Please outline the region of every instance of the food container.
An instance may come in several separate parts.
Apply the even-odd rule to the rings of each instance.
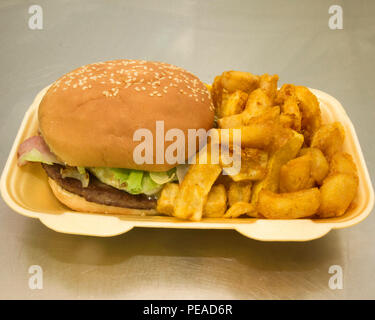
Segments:
[[[264,241],[306,241],[321,237],[331,230],[353,226],[366,218],[372,210],[374,203],[374,194],[368,172],[354,128],[349,118],[340,103],[329,95],[321,91],[311,89],[320,101],[323,119],[325,122],[340,121],[346,129],[346,137],[344,145],[344,150],[352,155],[358,168],[359,186],[357,196],[344,216],[327,219],[274,220],[247,218],[230,219],[206,218],[199,222],[182,221],[175,218],[162,216],[121,216],[101,214],[79,213],[73,211],[66,207],[57,200],[50,189],[45,172],[39,164],[30,164],[21,168],[17,167],[17,149],[20,143],[29,137],[36,134],[38,129],[37,112],[40,101],[48,88],[46,88],[38,94],[33,103],[26,113],[12,148],[1,178],[1,193],[6,203],[15,211],[23,215],[38,219],[48,227],[56,231],[65,233],[106,237],[118,235],[126,232],[135,227],[209,229],[232,229],[248,237]]]

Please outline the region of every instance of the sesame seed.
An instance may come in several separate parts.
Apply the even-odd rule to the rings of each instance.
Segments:
[[[106,62],[99,62],[81,67],[65,75],[56,81],[52,87],[54,93],[59,89],[65,91],[70,88],[74,89],[79,88],[83,90],[91,89],[97,82],[103,86],[102,94],[108,97],[114,97],[118,95],[120,88],[128,88],[132,86],[137,92],[142,91],[146,92],[151,96],[156,96],[160,97],[168,93],[168,89],[174,87],[182,94],[199,101],[203,102],[210,98],[210,94],[205,86],[192,74],[178,67],[164,63],[142,61],[126,60],[115,60]]]

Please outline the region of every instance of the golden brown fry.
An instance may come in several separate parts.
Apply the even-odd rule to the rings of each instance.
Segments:
[[[256,124],[250,124],[241,128],[241,145],[244,147],[260,149],[266,149],[270,144],[273,138],[275,132],[275,128],[272,123],[258,123],[260,124],[254,123]]]
[[[249,93],[258,87],[259,81],[259,77],[252,74],[248,72],[234,71],[225,71],[221,76],[221,81],[222,87],[231,93],[237,90],[240,90]]]
[[[309,145],[312,137],[315,133],[321,126],[321,113],[319,103],[316,97],[308,88],[301,86],[296,86],[289,84],[284,84],[277,94],[276,101],[279,105],[283,105],[290,97],[297,99],[298,105],[301,115],[301,132],[303,133],[305,140],[305,144]]]
[[[212,99],[216,112],[220,109],[222,102],[222,97],[223,89],[221,81],[221,76],[216,76],[212,85],[211,91],[211,95]]]
[[[261,89],[257,89],[253,91],[252,91],[248,98],[244,112],[245,113],[250,117],[258,116],[264,113],[269,108],[272,106],[272,102],[269,96],[267,96],[266,92]]]
[[[324,179],[327,175],[329,170],[329,164],[321,150],[320,150],[316,148],[304,148],[300,150],[299,155],[301,156],[305,155],[310,154],[312,159],[312,166],[311,171],[312,169],[311,175],[314,180],[318,185],[322,184]]]
[[[278,106],[273,106],[275,107],[270,107],[265,109],[263,113],[259,114],[256,116],[249,116],[246,111],[242,113],[243,117],[242,118],[242,124],[243,126],[247,126],[252,124],[271,123],[276,126],[277,126],[279,122],[280,112],[280,107]]]
[[[295,97],[295,86],[292,84],[284,84],[277,93],[276,96],[275,103],[281,106],[282,105],[283,105],[286,100],[290,97]]]
[[[341,152],[332,155],[330,163],[329,173],[328,177],[324,179],[322,187],[320,188],[321,194],[321,205],[319,211],[319,216],[323,218],[338,216],[343,215],[355,197],[358,187],[358,176],[356,166],[350,154]]]
[[[277,105],[266,109],[263,113],[256,116],[252,116],[245,111],[241,113],[230,116],[224,117],[218,120],[218,126],[223,129],[230,128],[240,128],[244,126],[248,126],[252,124],[265,124],[265,123],[274,125],[278,123],[279,118],[280,114],[280,109]]]
[[[218,164],[194,164],[189,167],[189,170],[181,183],[179,192],[176,198],[174,212],[174,216],[175,216],[181,219],[189,219],[194,221],[198,221],[202,218],[203,208],[208,194],[212,186],[222,170]]]
[[[227,196],[225,187],[221,184],[217,185],[214,185],[211,189],[209,193],[208,192],[207,200],[204,206],[203,215],[205,217],[215,218],[219,218],[223,216],[227,208]]]
[[[322,218],[326,218],[343,215],[355,197],[358,187],[358,178],[351,174],[341,173],[334,173],[326,178],[323,183],[320,189],[321,197],[321,203],[318,215]]]
[[[321,113],[319,103],[316,97],[308,88],[301,86],[296,86],[295,89],[296,98],[297,98],[301,114],[302,114],[302,119],[301,124],[302,132],[305,138],[305,144],[309,145],[311,139],[315,133],[321,126]]]
[[[298,132],[302,131],[301,130],[301,121],[302,117],[299,109],[297,99],[293,96],[289,97],[287,97],[283,104],[281,106],[281,113],[282,111],[280,118],[281,124],[286,127],[290,128]]]
[[[228,129],[217,129],[220,139],[220,141],[227,141],[231,147],[234,142],[238,142],[234,136],[235,130],[240,130],[241,134],[241,143],[242,147],[254,148],[259,149],[266,149],[273,140],[275,130],[275,126],[271,123],[254,123],[240,128]],[[225,142],[221,142],[225,144]]]
[[[295,219],[307,217],[314,215],[318,210],[320,203],[320,193],[318,187],[289,193],[277,194],[268,190],[263,190],[259,193],[259,197],[256,209],[263,216],[270,219]]]
[[[251,203],[245,202],[238,202],[234,204],[234,205],[230,207],[224,215],[223,218],[237,218],[240,216],[245,214],[251,217],[258,217],[258,215],[255,208]]]
[[[228,193],[228,205],[231,206],[238,202],[248,202],[250,201],[251,193],[252,182],[248,181],[236,182],[232,181],[229,186]]]
[[[278,106],[271,108],[271,102],[269,98],[261,89],[257,89],[250,94],[248,99],[246,105],[245,109],[240,113],[229,116],[224,117],[218,120],[218,124],[220,128],[240,128],[241,126],[245,126],[253,122],[259,123],[269,121],[271,120],[276,121],[280,113],[280,109]]]
[[[255,204],[258,200],[258,196],[260,191],[264,189],[276,192],[279,190],[279,186],[280,170],[281,166],[286,163],[297,155],[303,143],[303,136],[292,130],[292,135],[284,144],[284,145],[271,155],[267,165],[267,173],[264,179],[255,183],[253,188],[252,197],[252,203]]]
[[[264,178],[266,174],[267,167],[268,153],[264,151],[258,149],[250,148],[245,148],[241,150],[241,168],[239,173],[235,175],[229,175],[235,181],[242,181],[259,180]],[[222,164],[224,168],[225,166]]]
[[[218,127],[223,129],[230,128],[240,128],[242,125],[243,119],[243,115],[241,112],[240,114],[236,114],[229,116],[224,117],[217,120],[218,126]]]
[[[274,124],[273,126],[273,130],[274,130],[273,136],[269,145],[267,148],[270,154],[274,154],[274,153],[285,145],[297,132],[289,128],[282,127],[282,126],[278,124]],[[301,138],[303,139],[303,137],[301,134]]]
[[[221,176],[215,184],[222,190],[226,187],[229,208],[223,217],[237,217],[247,213],[251,216],[258,216],[258,212],[263,211],[266,218],[297,218],[310,216],[318,212],[321,217],[339,216],[345,212],[355,196],[358,186],[358,178],[356,166],[350,155],[340,152],[345,136],[344,127],[338,122],[322,126],[319,102],[315,95],[306,87],[287,84],[277,91],[278,76],[265,74],[257,76],[245,72],[228,71],[215,78],[211,91],[218,118],[218,139],[215,143],[229,150],[228,160],[224,155],[220,155],[220,165],[229,176]],[[241,153],[241,168],[239,173],[230,170],[234,163],[226,164],[235,159],[233,152]],[[233,141],[234,131],[222,129],[241,129],[241,149],[237,149],[239,141]],[[250,183],[257,178],[252,189]],[[320,185],[320,191],[313,186]],[[222,208],[217,215],[222,215]],[[301,149],[302,144],[305,148]]]
[[[248,94],[239,90],[235,91],[235,92],[228,94],[226,98],[223,98],[221,106],[218,108],[217,113],[217,117],[220,118],[230,116],[241,113],[243,110],[247,100],[248,96]]]
[[[334,122],[334,123],[323,125],[314,135],[311,142],[311,147],[320,149],[329,160],[333,155],[341,150],[344,141],[345,135],[345,131],[343,127],[340,122]]]
[[[281,167],[280,172],[280,192],[284,193],[289,192],[293,192],[301,190],[306,189],[312,188],[314,185],[314,181],[311,175],[312,171],[312,158],[310,154],[308,154],[291,160]]]
[[[157,202],[157,211],[171,216],[173,215],[175,200],[179,191],[179,185],[175,183],[167,183],[163,188],[163,189],[159,198]]]
[[[271,76],[266,73],[259,77],[259,88],[263,90],[268,96],[271,100],[272,102],[275,100],[277,92],[277,83],[279,79],[278,75],[275,75],[277,74]]]
[[[356,178],[358,178],[357,169],[352,157],[349,153],[339,152],[334,154],[331,158],[329,169],[329,175],[331,175],[337,173],[343,173],[347,174],[352,175]]]

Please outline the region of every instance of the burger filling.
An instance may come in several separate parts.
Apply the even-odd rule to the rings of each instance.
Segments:
[[[75,167],[67,166],[52,153],[41,136],[34,136],[24,141],[19,147],[18,152],[18,164],[21,166],[29,162],[38,162],[42,163],[44,168],[49,176],[61,185],[66,188],[66,181],[71,182],[74,178],[74,193],[79,193],[76,188],[78,182],[82,189],[90,189],[93,184],[97,187],[102,184],[109,186],[113,189],[133,195],[137,195],[156,196],[166,183],[177,180],[176,168],[163,172],[152,172],[122,168],[94,167]],[[70,183],[67,187],[71,187]]]
[[[87,174],[90,176],[90,181],[86,188],[84,187],[79,179],[68,177],[63,178],[61,173],[64,168],[62,165],[57,164],[49,165],[42,162],[42,166],[49,177],[52,179],[65,190],[71,193],[75,194],[84,198],[88,201],[110,206],[114,206],[118,207],[149,210],[156,208],[156,198],[141,194],[134,195],[115,188],[107,184],[103,183],[90,173]]]

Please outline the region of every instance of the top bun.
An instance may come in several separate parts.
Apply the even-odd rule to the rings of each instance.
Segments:
[[[61,77],[49,89],[41,101],[38,114],[40,130],[46,142],[53,153],[67,164],[73,166],[111,167],[155,171],[165,171],[177,165],[175,164],[156,164],[156,120],[164,120],[165,134],[169,129],[178,128],[185,133],[185,150],[187,150],[187,129],[212,129],[214,117],[213,105],[207,88],[196,76],[181,68],[166,63],[132,60],[116,60],[85,65]],[[133,149],[141,142],[133,141],[133,133],[140,128],[150,129],[154,138],[153,149],[154,163],[139,165],[133,161]],[[174,142],[165,142],[165,150],[169,144]]]

